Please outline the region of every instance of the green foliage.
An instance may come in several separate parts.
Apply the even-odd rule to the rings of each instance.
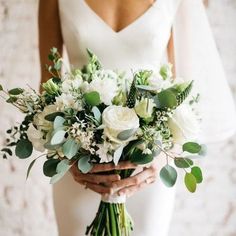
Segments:
[[[27,170],[26,181],[28,179],[30,172],[37,159],[37,158],[33,160],[30,164]]]
[[[60,161],[59,159],[48,159],[48,160],[44,162],[43,168],[43,172],[45,176],[51,177],[57,173],[56,170],[57,166]]]
[[[127,107],[132,108],[135,106],[137,93],[136,82],[136,75],[135,75],[132,82],[129,93],[128,94],[126,103]]]
[[[136,80],[137,85],[148,85],[148,80],[152,74],[153,72],[150,70],[142,70],[140,71],[135,74]]]
[[[188,142],[184,144],[183,143],[182,150],[184,151],[195,154],[195,153],[199,153],[201,150],[201,145],[197,144],[199,143],[193,142]]]
[[[133,163],[141,165],[144,164],[150,163],[153,159],[153,155],[151,154],[144,154],[141,152],[143,151],[137,148],[135,148],[130,157],[130,161]]]
[[[101,102],[100,96],[98,92],[97,91],[94,91],[84,94],[84,98],[86,103],[91,106],[93,107],[94,106],[98,106]]]
[[[180,91],[177,96],[178,105],[179,105],[187,98],[191,91],[193,86],[193,82],[192,80],[189,84],[189,82],[181,84],[182,85],[179,85],[177,89]]]
[[[99,107],[94,106],[92,109],[93,114],[95,119],[96,119],[97,123],[100,124],[101,122],[102,115],[99,109],[97,108]]]
[[[13,96],[9,97],[6,101],[8,103],[13,103],[17,101],[17,97]]]
[[[54,130],[59,129],[57,128],[63,127],[63,125],[65,121],[65,119],[64,118],[60,116],[56,116],[56,117],[53,124],[54,128]]]
[[[17,142],[15,151],[16,157],[17,155],[20,159],[24,159],[29,157],[30,156],[31,156],[33,150],[33,146],[31,142],[27,139],[22,139]]]
[[[202,172],[200,168],[196,166],[195,166],[191,168],[191,174],[194,175],[195,179],[196,177],[196,182],[198,183],[202,183],[203,179]]]
[[[171,187],[175,185],[177,178],[177,172],[175,168],[167,164],[168,165],[166,165],[161,169],[160,173],[160,177],[162,181],[167,187]]]
[[[124,147],[124,146],[121,145],[118,149],[116,149],[115,153],[114,151],[113,161],[115,165],[117,165],[121,157]]]
[[[15,88],[10,90],[7,92],[11,95],[15,95],[14,96],[22,94],[24,91],[23,89],[19,88]]]
[[[83,156],[79,159],[78,164],[78,168],[81,172],[85,174],[89,172],[92,168],[93,166],[91,162],[90,164],[90,156],[86,155],[84,156]]]
[[[44,117],[45,120],[53,122],[57,116],[59,116],[64,117],[64,113],[62,112],[56,112],[49,114]]]
[[[158,106],[160,106],[160,108],[175,108],[177,105],[178,104],[177,99],[175,93],[173,93],[173,91],[169,89],[167,89],[162,91],[157,95],[158,101]]]
[[[0,91],[3,91],[3,87],[0,83]]]
[[[174,161],[175,165],[179,168],[187,168],[191,166],[192,164],[193,166],[193,161],[191,159],[185,158],[175,158]]]
[[[79,145],[74,139],[69,139],[63,144],[62,148],[63,154],[69,159],[73,158],[77,153],[79,149],[80,146]]]
[[[63,143],[63,142],[65,138],[66,131],[62,130],[58,130],[52,137],[51,142],[50,141],[51,145],[58,145],[62,143]]]
[[[186,173],[185,176],[184,181],[187,188],[191,193],[194,193],[196,191],[197,183],[195,176],[191,173]]]
[[[132,136],[134,135],[137,130],[138,129],[127,129],[129,130],[125,130],[121,132],[117,135],[117,138],[123,141],[128,139]]]

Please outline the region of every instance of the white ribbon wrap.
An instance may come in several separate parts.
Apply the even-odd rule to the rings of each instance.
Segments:
[[[101,196],[101,200],[104,202],[111,203],[125,203],[126,201],[126,195],[120,195],[120,196],[115,193],[116,194],[108,195],[110,194],[105,194]]]

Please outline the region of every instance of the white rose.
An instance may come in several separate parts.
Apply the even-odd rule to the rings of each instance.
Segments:
[[[138,101],[135,107],[135,110],[138,115],[143,118],[150,118],[152,115],[153,109],[156,105],[153,100],[154,99],[144,98],[143,98],[139,101]]]
[[[156,90],[159,90],[168,88],[172,85],[170,80],[166,79],[167,80],[163,80],[163,79],[159,73],[153,73],[149,79],[148,80],[148,84]]]
[[[72,90],[74,89],[78,89],[81,85],[82,83],[82,79],[79,77],[77,77],[73,79],[69,79],[69,78],[64,80],[62,83],[62,90],[64,93],[68,93]]]
[[[113,98],[116,96],[118,90],[117,79],[118,77],[116,73],[110,70],[100,70],[102,71],[98,71],[93,75],[93,79],[89,85],[88,91],[97,91],[100,95],[101,100],[104,104],[109,105],[113,104],[112,103]]]
[[[105,127],[104,129],[104,133],[110,140],[115,142],[118,143],[122,143],[123,141],[117,138],[118,134],[123,131],[128,130],[135,130],[139,128],[139,119],[137,115],[134,110],[127,107],[117,106],[113,105],[108,107],[103,111],[102,117],[103,123]],[[125,141],[126,142],[127,142],[134,138],[133,135],[126,140]]]
[[[27,129],[27,134],[29,141],[31,141],[34,148],[36,150],[40,152],[44,152],[45,148],[44,149],[44,144],[48,141],[44,139],[43,138],[43,133],[36,129],[33,125],[34,124],[30,124],[28,130]]]
[[[49,105],[45,107],[43,111],[35,115],[34,120],[34,122],[33,122],[38,128],[40,130],[50,131],[52,128],[52,122],[45,120],[45,116],[49,115],[50,114],[55,113],[57,111],[57,107],[54,105]]]
[[[192,109],[188,104],[181,104],[175,111],[175,112],[169,121],[169,126],[173,135],[174,141],[181,144],[186,141],[189,140],[193,140],[197,138],[199,134],[200,130],[200,125],[199,120],[197,116]]]
[[[65,93],[61,94],[58,98],[57,96],[56,99],[55,105],[57,106],[58,110],[62,111],[66,109],[67,108],[72,108],[76,110],[82,110],[82,103],[80,101],[76,101],[76,100],[72,94],[66,94]]]

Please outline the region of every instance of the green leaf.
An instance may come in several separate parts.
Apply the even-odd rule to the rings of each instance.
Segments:
[[[177,178],[177,172],[175,168],[169,165],[165,165],[161,170],[160,173],[160,177],[162,181],[167,187],[171,187],[175,185]]]
[[[98,92],[97,91],[94,91],[84,94],[84,97],[87,104],[91,106],[96,106],[100,104],[101,102],[100,96]]]
[[[128,129],[126,130],[125,130],[121,132],[117,135],[117,138],[123,141],[123,140],[127,140],[128,139],[132,136],[134,135],[137,130],[138,129]]]
[[[61,161],[60,161],[57,166],[56,171],[58,173],[53,176],[52,177],[50,181],[50,184],[54,184],[60,180],[67,172],[71,167],[70,162],[69,164],[69,160],[65,159]]]
[[[19,88],[15,88],[10,90],[7,92],[11,95],[18,95],[23,93],[25,91],[23,89]]]
[[[44,162],[43,168],[43,172],[45,176],[51,177],[56,174],[57,174],[56,170],[57,166],[60,161],[59,159],[48,159],[48,160]]]
[[[37,159],[37,158],[33,160],[30,164],[27,170],[26,181],[28,179],[30,172],[33,166]]]
[[[195,166],[191,168],[191,174],[195,176],[194,177],[196,178],[197,183],[201,183],[203,180],[202,172],[200,168],[196,166]]]
[[[3,91],[3,87],[4,86],[0,85],[0,91]]]
[[[162,91],[159,93],[158,94],[158,101],[160,105],[161,108],[173,108],[177,106],[177,101],[176,96],[171,90],[165,89],[167,90]]]
[[[9,156],[12,156],[12,150],[8,148],[2,148],[1,150],[2,152],[6,152]],[[8,146],[9,146],[9,145],[8,144]]]
[[[59,116],[64,117],[64,113],[62,112],[56,112],[52,113],[48,115],[47,114],[44,118],[45,120],[53,122],[57,116]]]
[[[119,161],[123,151],[124,147],[124,146],[121,145],[118,149],[116,149],[115,153],[114,151],[113,161],[115,165],[117,165]]]
[[[63,127],[63,123],[64,125],[65,119],[63,117],[59,116],[57,116],[54,120],[54,121],[53,125],[55,130],[59,128],[59,127]]]
[[[24,159],[29,157],[30,156],[31,156],[33,150],[33,146],[31,142],[27,139],[21,139],[16,145],[15,153],[20,159]]]
[[[10,97],[5,101],[8,103],[13,103],[17,101],[17,97]]]
[[[89,162],[90,160],[90,156],[84,156],[80,158],[78,162],[78,166],[79,170],[83,173],[87,173],[92,169],[93,165]]]
[[[79,144],[77,142],[76,143],[74,139],[69,139],[63,144],[62,148],[63,154],[69,159],[70,159],[75,156],[79,148]]]
[[[182,150],[190,153],[199,153],[201,150],[201,145],[197,144],[199,143],[192,142],[188,142],[186,143],[182,146]]]
[[[60,130],[56,132],[53,136],[51,140],[51,145],[56,145],[60,144],[64,141],[65,137],[66,131],[62,130]]]
[[[185,184],[188,190],[192,193],[196,191],[197,182],[195,176],[191,173],[186,173],[185,175],[184,182],[185,180]]]
[[[193,161],[187,158],[175,158],[174,161],[175,165],[179,168],[187,168],[191,166],[192,164],[193,166]]]
[[[131,157],[130,161],[133,163],[141,165],[144,164],[150,163],[153,159],[153,155],[149,154],[144,154],[143,155],[142,150],[138,149],[135,149],[132,153],[130,159]]]
[[[101,118],[102,116],[100,111],[95,105],[92,109],[92,111],[96,120],[99,122],[97,123],[101,123]]]

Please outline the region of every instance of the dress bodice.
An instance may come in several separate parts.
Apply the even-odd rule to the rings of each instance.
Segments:
[[[175,8],[170,4],[171,0],[156,0],[152,6],[143,14],[130,24],[120,31],[116,32],[95,13],[84,0],[70,0],[70,4],[65,0],[59,0],[60,6],[60,13],[63,37],[67,50],[70,62],[72,65],[82,67],[87,61],[86,48],[88,48],[98,56],[104,67],[123,70],[127,70],[145,67],[155,66],[163,60],[170,35],[171,27],[175,12]]]

